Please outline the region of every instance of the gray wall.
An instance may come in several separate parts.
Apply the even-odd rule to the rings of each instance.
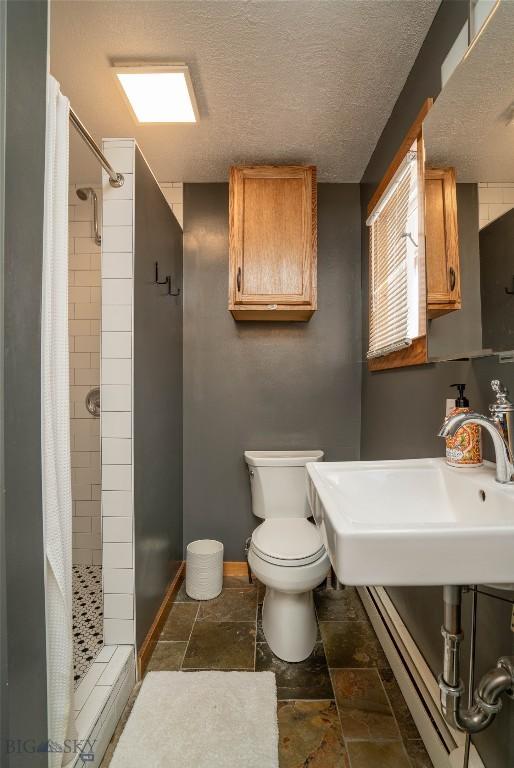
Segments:
[[[4,392],[5,444],[8,448],[5,459],[5,573],[7,644],[2,690],[8,684],[6,724],[10,738],[30,739],[36,744],[47,738],[46,684],[46,657],[40,437],[41,408],[40,397],[40,313],[44,199],[45,103],[47,60],[47,2],[29,1],[7,3],[6,156],[5,239],[4,270],[5,388]],[[47,764],[47,755],[22,754],[1,757],[2,766],[42,766]]]
[[[308,323],[235,322],[227,309],[228,275],[228,184],[187,184],[184,188],[184,302],[184,544],[198,538],[214,537],[224,542],[226,560],[242,560],[244,541],[258,521],[252,516],[248,479],[243,458],[244,449],[282,449],[323,448],[329,460],[356,459],[359,454],[360,390],[360,270],[359,185],[318,185],[318,310]]]
[[[458,225],[462,306],[460,310],[429,321],[429,358],[447,359],[463,357],[465,353],[478,353],[482,348],[481,299],[480,288],[480,261],[478,219],[478,188],[476,184],[457,184]]]
[[[366,459],[416,457],[443,455],[444,445],[436,435],[444,410],[444,401],[448,394],[448,384],[458,381],[467,381],[472,405],[483,410],[491,399],[487,383],[494,374],[513,385],[513,365],[498,365],[496,359],[490,358],[472,362],[442,363],[371,374],[363,366],[361,458]],[[437,14],[414,66],[364,174],[361,195],[363,210],[425,98],[438,95],[441,89],[440,65],[465,21],[468,4],[444,0]],[[442,639],[440,633],[442,614],[442,594],[440,589],[419,588],[415,589],[390,589],[389,594],[435,674],[442,669]],[[513,636],[510,630],[510,606],[491,598],[479,598],[477,674],[481,674],[494,664],[498,656],[513,653]],[[514,743],[511,736],[514,729],[514,703],[506,698],[503,710],[491,728],[473,739],[487,768],[511,768],[514,764]],[[367,238],[363,238],[363,296],[367,296]],[[363,304],[363,340],[367,339],[367,306]]]
[[[8,734],[7,723],[7,697],[8,693],[7,680],[7,636],[6,593],[5,511],[4,496],[5,491],[4,468],[5,445],[4,440],[4,411],[0,409],[0,744],[4,744]],[[6,70],[6,14],[7,8],[5,3],[0,3],[0,201],[5,199],[5,130]],[[4,358],[4,322],[3,299],[4,261],[4,207],[0,204],[0,392],[4,391],[4,378],[3,374]],[[0,746],[0,754],[2,754],[2,747]]]
[[[140,152],[136,150],[135,173],[135,260],[134,313],[134,446],[136,637],[138,648],[146,635],[160,605],[166,588],[177,571],[182,555],[182,295],[175,297],[166,295],[168,287],[154,285],[154,262],[158,260],[161,279],[171,274],[173,290],[182,286],[182,231]]]
[[[504,289],[514,290],[513,282],[514,270],[514,208],[480,231],[480,284],[482,295],[483,345],[498,350],[514,350],[514,296],[506,293]]]

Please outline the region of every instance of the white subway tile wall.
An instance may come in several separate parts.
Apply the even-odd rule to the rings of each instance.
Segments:
[[[100,456],[101,449],[99,419],[95,419],[86,409],[85,400],[91,386],[99,386],[99,365],[101,310],[100,286],[101,282],[100,263],[100,247],[95,243],[93,235],[93,208],[91,199],[81,201],[75,191],[83,185],[71,185],[69,192],[69,337],[70,359],[70,415],[73,515],[73,563],[77,565],[101,565],[100,489],[101,479]],[[98,187],[93,187],[100,198],[102,188]]]
[[[181,227],[183,228],[183,184],[178,182],[159,182],[159,185],[170,207]]]
[[[490,182],[486,183],[479,183],[478,187],[479,209],[479,230],[488,224],[501,216],[514,207],[514,182],[505,182],[501,183]]]
[[[134,612],[133,502],[132,398],[133,386],[132,352],[133,348],[133,310],[134,210],[133,179],[136,144],[134,140],[106,139],[103,143],[103,151],[115,169],[124,175],[124,185],[117,189],[112,187],[103,173],[102,275],[101,285],[102,323],[101,346],[102,415],[101,424],[102,452],[102,480],[101,505],[103,540],[104,640],[106,644],[131,644],[135,643]]]
[[[88,672],[75,691],[74,704],[75,724],[77,731],[77,739],[91,746],[91,753],[79,756],[70,764],[70,768],[100,768],[101,762],[115,728],[122,714],[135,682],[135,659],[133,647],[103,646],[103,648]],[[119,606],[114,602],[111,607],[114,612],[119,612]],[[84,747],[82,753],[88,752]]]

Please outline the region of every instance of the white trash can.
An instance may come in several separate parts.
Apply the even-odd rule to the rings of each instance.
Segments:
[[[216,597],[222,592],[223,578],[223,562],[224,548],[222,543],[215,540],[197,540],[188,544],[186,560],[186,591],[187,595],[197,600],[208,600]]]

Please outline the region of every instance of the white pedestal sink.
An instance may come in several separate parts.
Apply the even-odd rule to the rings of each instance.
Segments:
[[[338,579],[345,585],[389,586],[495,584],[514,582],[514,485],[503,485],[495,481],[494,465],[486,462],[482,468],[450,468],[442,458],[396,461],[375,461],[307,464],[309,501],[314,519],[320,531]]]

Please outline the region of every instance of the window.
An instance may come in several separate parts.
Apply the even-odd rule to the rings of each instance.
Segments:
[[[418,142],[414,141],[369,216],[366,223],[370,230],[370,319],[368,359],[384,356],[410,346],[415,339],[425,334],[426,310],[425,303],[423,246],[420,242],[423,235],[423,227],[419,225],[423,207],[419,203],[422,180],[419,169],[423,167],[418,156]]]

